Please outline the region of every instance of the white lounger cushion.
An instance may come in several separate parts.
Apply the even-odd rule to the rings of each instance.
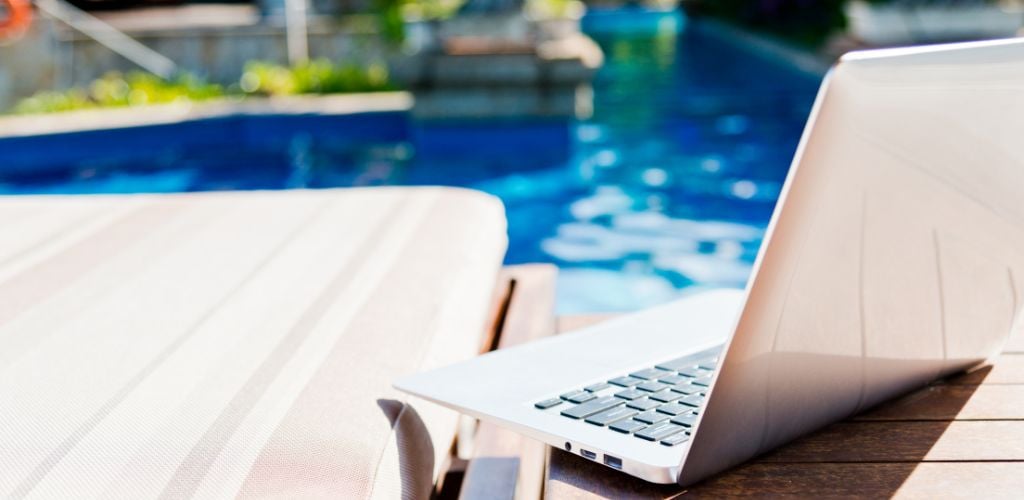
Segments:
[[[279,497],[366,498],[420,497],[428,493],[455,434],[456,414],[418,400],[413,408],[389,385],[396,376],[470,357],[477,351],[506,242],[503,208],[495,198],[468,191],[440,188],[384,188],[340,190],[135,196],[0,198],[0,497],[86,498]]]

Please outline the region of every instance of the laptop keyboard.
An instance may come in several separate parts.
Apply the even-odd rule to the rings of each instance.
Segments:
[[[563,417],[578,420],[619,433],[667,446],[675,446],[688,441],[697,417],[703,407],[712,375],[717,366],[719,347],[710,350],[667,361],[648,368],[592,384],[534,404],[535,408],[545,411],[556,412]]]

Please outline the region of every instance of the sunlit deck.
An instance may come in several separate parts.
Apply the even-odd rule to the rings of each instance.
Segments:
[[[538,449],[535,443],[489,425],[482,425],[479,456],[490,457],[477,465],[472,461],[465,485],[472,486],[470,498],[513,498],[508,485],[517,483],[526,498],[541,494],[548,498],[674,498],[680,495],[716,498],[741,496],[840,497],[966,498],[970,497],[1015,498],[1024,488],[1024,332],[1017,331],[993,363],[968,373],[935,383],[922,390],[826,428],[746,464],[720,474],[692,488],[656,485],[614,472],[580,456],[555,448]],[[521,284],[515,288],[506,321],[505,342],[542,335],[546,326],[536,318],[546,309],[533,298],[551,295],[554,271],[543,267],[512,269]],[[610,315],[560,317],[550,325],[552,330],[565,331],[611,319]]]

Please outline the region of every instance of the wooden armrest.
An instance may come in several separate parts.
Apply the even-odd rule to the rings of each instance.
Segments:
[[[479,422],[473,440],[472,456],[466,465],[458,496],[462,500],[488,499],[539,498],[542,491],[546,450],[543,444],[487,422]],[[556,330],[554,310],[556,267],[548,265],[522,265],[507,267],[501,273],[492,307],[494,319],[484,342],[483,351],[507,347],[552,335]],[[450,490],[441,497],[454,496]]]

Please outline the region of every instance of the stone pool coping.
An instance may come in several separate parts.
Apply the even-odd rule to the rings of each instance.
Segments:
[[[166,124],[203,119],[250,115],[339,115],[378,112],[407,112],[412,108],[413,100],[411,93],[402,91],[390,92],[260,98],[248,98],[244,100],[220,99],[210,101],[177,103],[131,107],[87,110],[31,115],[0,116],[0,138],[9,138]]]

